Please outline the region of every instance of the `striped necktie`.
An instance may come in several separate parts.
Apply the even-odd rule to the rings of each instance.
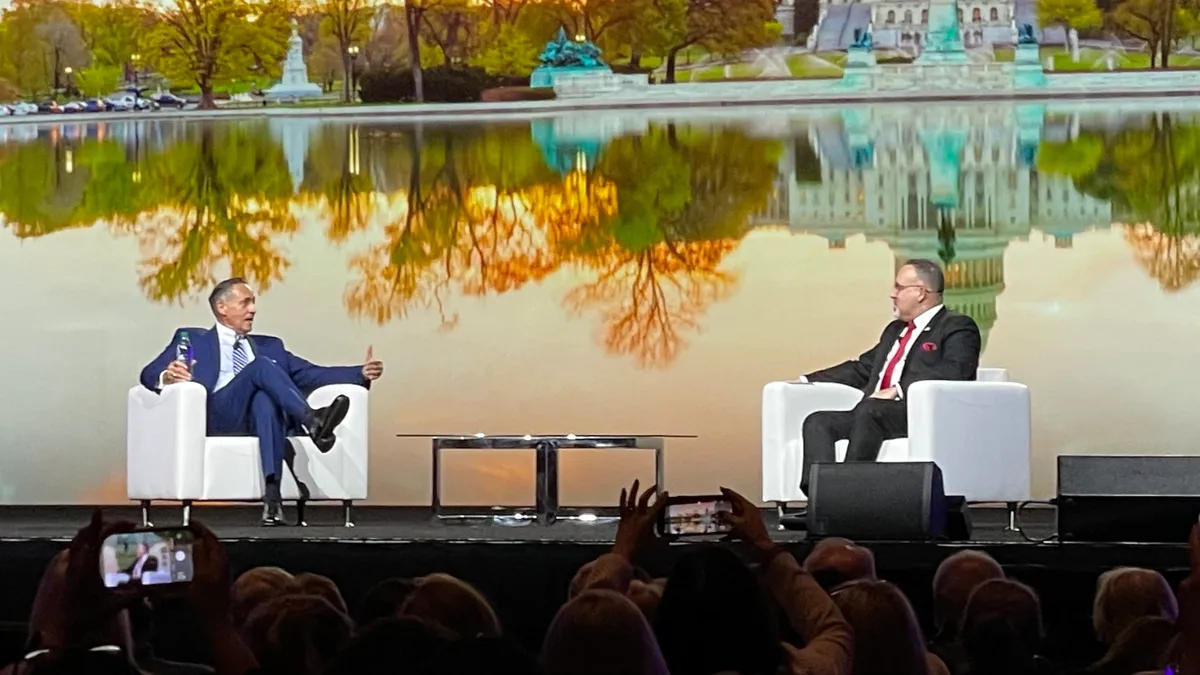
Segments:
[[[248,359],[245,344],[245,338],[239,335],[235,340],[233,348],[232,357],[233,372],[235,376],[248,365]]]

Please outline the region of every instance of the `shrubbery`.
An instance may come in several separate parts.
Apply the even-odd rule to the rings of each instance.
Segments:
[[[523,87],[500,87],[487,90],[482,93],[482,100],[488,102],[536,101],[553,100],[557,97],[552,87],[532,88],[524,85]]]
[[[497,87],[519,85],[520,81],[514,81],[489,75],[483,68],[468,66],[437,66],[423,70],[424,99],[428,102],[472,102],[481,100],[483,92]],[[369,103],[415,101],[415,90],[411,70],[405,67],[390,69],[376,69],[363,74],[360,81],[360,96],[362,101]]]

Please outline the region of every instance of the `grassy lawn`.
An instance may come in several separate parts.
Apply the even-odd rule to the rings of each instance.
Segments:
[[[788,57],[787,62],[790,72],[794,77],[801,78],[837,77],[842,75],[846,59],[845,53],[819,53],[814,55],[804,54],[794,54]]]

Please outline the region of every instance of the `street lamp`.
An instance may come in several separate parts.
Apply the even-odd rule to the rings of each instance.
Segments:
[[[356,70],[356,64],[357,58],[360,52],[360,48],[356,45],[352,45],[347,48],[347,52],[350,58],[351,63],[350,72],[348,73],[349,89],[347,98],[349,103],[354,103],[356,96],[355,80]]]
[[[64,73],[66,76],[66,95],[70,97],[72,90],[72,80],[73,68],[69,66],[64,68]]]
[[[130,58],[132,66],[133,83],[136,87],[138,84],[138,67],[142,56],[138,53],[133,53]]]

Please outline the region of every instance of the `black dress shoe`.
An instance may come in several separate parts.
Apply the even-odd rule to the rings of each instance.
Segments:
[[[263,516],[261,523],[263,527],[269,527],[282,526],[287,524],[283,515],[282,502],[265,502]]]
[[[312,420],[308,429],[309,435],[320,452],[325,453],[329,452],[336,442],[335,429],[346,417],[349,407],[349,399],[344,395],[338,395],[330,405],[314,411]]]
[[[807,509],[802,509],[797,511],[780,517],[780,523],[781,527],[788,530],[801,531],[807,531]]]

